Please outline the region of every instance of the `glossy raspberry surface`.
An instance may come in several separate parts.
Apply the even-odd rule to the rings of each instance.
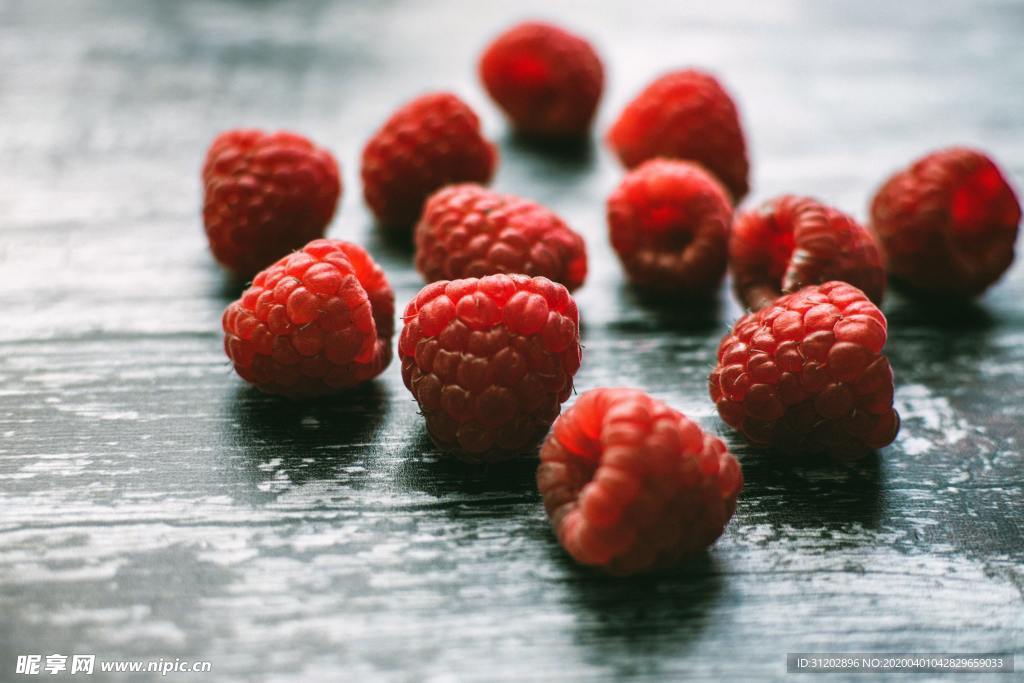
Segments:
[[[488,47],[480,60],[480,74],[487,91],[518,129],[527,134],[544,137],[574,137],[584,135],[588,131],[603,89],[604,76],[601,61],[588,41],[557,26],[540,22],[526,22],[515,26],[500,35]]]
[[[769,201],[756,209],[739,214],[733,226],[729,246],[729,257],[734,289],[738,299],[750,309],[756,310],[770,303],[783,293],[791,293],[809,285],[835,280],[845,281],[861,289],[876,303],[880,303],[885,290],[886,276],[880,251],[872,234],[846,214],[811,198],[786,195]]]
[[[748,163],[746,145],[737,110],[732,99],[717,80],[709,74],[693,69],[670,72],[654,81],[626,106],[607,134],[607,142],[625,166],[632,168],[651,158],[664,157],[696,161],[714,174],[730,192],[736,204],[748,193]]]
[[[839,459],[856,459],[893,442],[899,429],[899,417],[893,406],[894,389],[892,368],[882,351],[887,337],[887,319],[862,291],[846,283],[835,281],[806,287],[740,319],[720,343],[716,366],[709,378],[709,392],[722,419],[756,445],[770,446],[783,455],[793,456],[826,453]]]
[[[479,117],[465,103],[453,94],[443,92],[425,95],[415,99],[398,109],[370,139],[362,153],[362,176],[365,200],[382,226],[396,230],[410,230],[419,217],[424,202],[431,193],[445,185],[462,182],[488,183],[493,174],[498,152],[481,134]]]
[[[341,191],[339,168],[333,156],[300,135],[283,131],[268,134],[259,130],[243,129],[227,131],[217,136],[209,148],[202,170],[204,227],[214,256],[221,264],[241,277],[248,277],[286,254],[323,235],[334,213]]]
[[[1001,278],[1013,261],[1021,217],[1020,202],[996,163],[981,151],[965,148],[950,148],[931,153],[889,178],[874,197],[871,206],[871,227],[885,250],[888,272],[895,278],[922,291],[967,296],[978,295]]]
[[[406,307],[399,347],[403,379],[418,403],[433,441],[443,450],[470,462],[496,461],[523,454],[543,437],[573,389],[573,378],[580,364],[579,324],[577,306],[565,287],[543,277],[531,278],[524,275],[492,275],[487,277],[435,282],[425,287]]]
[[[605,388],[587,391],[556,421],[541,450],[536,482],[560,543],[576,561],[619,575],[669,568],[690,555],[711,545],[721,534],[734,511],[742,483],[741,468],[720,439],[703,432],[698,425],[679,412],[637,389]]]
[[[727,193],[714,177],[697,164],[677,160],[655,159],[643,163],[629,173],[608,199],[607,212],[611,241],[631,281],[641,289],[661,294],[692,298],[706,297],[717,290],[726,271],[729,227],[732,217],[732,208]]]
[[[416,250],[415,265],[428,281],[476,277],[500,273],[519,273],[531,276],[543,276],[562,284],[571,291],[582,285],[588,269],[584,240],[552,211],[534,202],[510,195],[503,195],[474,184],[463,184],[442,188],[429,199],[415,233]]]
[[[391,340],[394,327],[394,295],[382,270],[361,247],[345,241],[320,239],[310,243],[257,274],[248,290],[225,310],[222,320],[225,350],[239,375],[265,392],[298,398],[328,394],[352,387],[379,375],[392,359]]]

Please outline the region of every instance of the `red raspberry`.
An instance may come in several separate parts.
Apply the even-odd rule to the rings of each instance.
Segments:
[[[656,159],[645,162],[627,175],[608,200],[607,209],[611,241],[631,280],[641,288],[663,294],[681,295],[688,298],[704,297],[716,290],[726,270],[728,237],[732,211],[728,196],[717,180],[697,165],[682,161]]]
[[[515,456],[542,438],[573,389],[572,379],[580,364],[578,313],[575,302],[564,287],[543,277],[533,278],[518,274],[435,282],[422,289],[406,308],[399,347],[404,382],[417,400],[436,446],[470,462],[496,461]]]
[[[477,185],[465,184],[442,188],[429,199],[415,233],[416,249],[415,264],[428,281],[476,277],[500,273],[520,273],[531,276],[542,276],[561,283],[571,291],[583,284],[588,269],[584,240],[550,210],[538,204],[510,195],[503,195]]]
[[[410,228],[418,218],[424,202],[431,193],[446,185],[459,182],[490,182],[497,158],[497,149],[482,136],[478,116],[461,100],[451,93],[436,93],[422,96],[406,104],[393,114],[368,142],[362,154],[362,176],[366,201],[382,225],[392,229]]]
[[[382,270],[362,248],[346,241],[320,239],[310,243],[257,274],[251,286],[225,310],[222,321],[225,349],[239,375],[265,392],[294,398],[328,394],[356,385],[379,375],[391,360],[391,339],[393,332],[394,294]]]
[[[696,161],[716,175],[730,192],[734,201],[738,202],[748,191],[748,163],[744,138],[735,104],[716,79],[701,71],[690,69],[670,73],[656,80],[628,104],[607,134],[607,141],[626,167],[631,168],[651,158],[666,157]]]
[[[586,392],[557,420],[541,451],[536,481],[559,541],[576,561],[620,575],[672,567],[686,557],[711,545],[721,534],[734,511],[742,483],[741,468],[720,439],[703,432],[698,425],[679,412],[637,389],[603,388]]]
[[[767,202],[757,209],[739,215],[733,226],[729,244],[729,257],[734,289],[739,300],[751,309],[756,310],[771,303],[781,294],[794,292],[808,285],[840,279],[859,288],[875,302],[880,304],[885,288],[886,275],[879,250],[871,233],[846,214],[813,199],[786,195]]]
[[[951,148],[929,154],[887,180],[871,202],[871,226],[883,246],[890,275],[920,290],[966,296],[978,295],[1000,278],[1014,260],[1014,247],[1022,215],[1019,201],[996,164],[982,152],[963,148]]]
[[[899,429],[899,417],[893,406],[893,374],[888,360],[882,353],[887,333],[886,318],[864,293],[848,283],[833,281],[780,297],[773,304],[741,318],[719,344],[716,367],[709,377],[710,394],[722,419],[756,445],[767,445],[791,456],[824,452],[839,458],[854,459],[892,443]]]
[[[247,277],[291,251],[324,234],[342,191],[338,165],[331,154],[300,135],[283,131],[269,134],[258,130],[231,130],[217,136],[208,151],[202,171],[204,190],[203,214],[205,229],[213,254],[218,261],[239,276]]]
[[[481,58],[480,75],[486,89],[519,130],[527,134],[548,137],[569,137],[585,135],[589,128],[603,89],[603,67],[597,54],[586,40],[553,25],[528,21],[511,28],[492,42]]]

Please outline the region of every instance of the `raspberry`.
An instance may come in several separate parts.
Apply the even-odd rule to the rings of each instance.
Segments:
[[[589,128],[603,89],[603,67],[597,54],[586,40],[553,25],[528,21],[511,28],[492,42],[481,58],[480,74],[487,91],[521,132],[542,137],[572,137],[585,135]]]
[[[459,182],[490,182],[497,158],[497,150],[481,135],[479,117],[461,100],[451,93],[436,93],[422,96],[406,104],[393,114],[368,142],[362,154],[362,176],[366,201],[382,225],[393,230],[408,229],[416,222],[425,200],[432,192],[446,185]]]
[[[380,374],[391,360],[391,338],[393,333],[394,295],[382,270],[361,247],[345,241],[320,239],[285,257],[258,274],[240,299],[227,306],[222,318],[225,350],[239,375],[263,391],[295,398],[328,394],[357,385]]]
[[[668,157],[696,161],[715,174],[730,192],[734,201],[738,202],[748,191],[748,163],[744,138],[737,110],[732,100],[716,79],[701,71],[689,69],[672,72],[656,80],[628,104],[607,134],[607,141],[626,167],[631,168],[653,157]]]
[[[580,364],[578,313],[575,302],[564,287],[545,278],[498,274],[488,277],[435,282],[422,289],[406,308],[399,347],[404,382],[415,397],[426,420],[427,428],[437,447],[469,462],[498,461],[521,453],[541,439],[560,411],[560,406],[572,392],[572,379]]]
[[[415,264],[428,281],[482,276],[500,273],[520,273],[531,276],[543,276],[562,284],[571,291],[583,283],[588,268],[584,240],[550,210],[538,204],[510,195],[503,195],[473,184],[444,187],[429,199],[415,233],[416,249]]]
[[[716,290],[726,270],[728,234],[732,210],[727,194],[718,181],[696,164],[672,160],[656,159],[645,162],[629,173],[608,200],[607,210],[611,241],[630,279],[640,288],[663,294],[681,295],[690,298],[704,297]]]
[[[536,481],[559,541],[576,561],[620,575],[672,567],[689,555],[710,546],[720,535],[734,512],[743,477],[738,463],[720,439],[704,433],[699,426],[681,413],[637,389],[603,388],[585,392],[557,421],[541,449]]]
[[[922,291],[968,296],[978,295],[1000,278],[1014,260],[1014,247],[1021,219],[1021,205],[997,165],[982,152],[963,148],[952,148],[931,153],[888,179],[875,196],[871,205],[871,226],[886,254],[889,273],[896,279]]]
[[[839,459],[855,459],[891,443],[899,430],[899,417],[893,406],[893,374],[888,360],[882,353],[887,333],[886,318],[864,293],[848,283],[833,281],[780,297],[773,304],[741,318],[719,344],[716,366],[709,378],[709,391],[722,419],[756,445],[766,445],[793,456],[825,452]]]
[[[729,256],[734,288],[738,299],[753,311],[768,305],[781,294],[794,292],[805,286],[840,279],[859,288],[875,302],[880,304],[885,288],[886,276],[879,250],[871,233],[847,215],[814,199],[786,195],[767,202],[757,209],[743,213],[735,221],[729,243]]]
[[[227,268],[242,277],[247,277],[291,251],[324,234],[342,191],[338,165],[331,154],[300,135],[283,131],[268,134],[258,130],[231,130],[218,135],[209,148],[202,170],[204,190],[203,216],[205,229],[214,257]]]

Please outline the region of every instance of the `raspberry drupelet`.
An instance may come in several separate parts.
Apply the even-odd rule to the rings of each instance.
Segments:
[[[720,536],[733,513],[742,484],[741,467],[720,439],[708,434],[686,416],[637,389],[603,388],[586,392],[556,421],[541,450],[536,482],[560,543],[575,560],[619,576],[669,568],[691,555],[708,547]]]
[[[751,310],[757,310],[773,301],[780,295],[796,291],[805,286],[835,280],[845,281],[861,289],[876,303],[880,303],[884,293],[886,277],[880,251],[871,233],[849,216],[812,198],[785,195],[764,203],[761,207],[739,214],[733,226],[729,244],[729,261],[736,297]]]
[[[882,245],[890,276],[922,292],[969,297],[978,295],[997,281],[1012,264],[1021,216],[1021,207],[1018,199],[997,165],[981,151],[965,148],[950,148],[931,153],[889,178],[878,191],[871,204],[871,227]]]
[[[882,351],[887,337],[887,319],[862,291],[847,283],[835,281],[806,287],[740,319],[718,345],[717,364],[709,378],[709,393],[722,419],[755,445],[769,446],[781,454],[792,456],[827,454],[839,459],[857,459],[894,441],[901,421],[893,405],[894,389],[892,368]]]
[[[602,92],[604,77],[601,61],[592,46],[584,39],[554,25],[538,22],[527,22],[515,26],[500,35],[488,46],[480,61],[480,76],[489,94],[504,111],[515,127],[525,134],[548,138],[570,138],[585,135],[589,129]]]
[[[726,271],[729,228],[732,216],[732,208],[726,192],[715,178],[698,165],[678,160],[655,159],[645,162],[629,173],[608,199],[607,212],[611,241],[632,283],[643,291],[692,299],[707,297],[717,290]]]
[[[403,380],[419,404],[432,440],[440,449],[468,462],[492,462],[520,455],[543,437],[573,389],[573,378],[580,364],[579,311],[566,288],[543,277],[532,278],[519,274],[435,282],[425,287],[406,307],[399,346]]]
[[[503,195],[474,184],[444,187],[429,198],[415,233],[416,250],[415,264],[427,281],[473,277],[502,273],[519,273],[531,276],[543,276],[560,283],[571,291],[582,285],[587,271],[587,258],[583,239],[552,211],[536,203],[510,195]]]
[[[492,178],[497,158],[496,148],[482,136],[478,117],[467,104],[453,94],[443,92],[420,96],[398,109],[370,139],[362,153],[362,176],[365,200],[382,226],[395,231],[409,231],[418,219],[424,202],[431,193],[445,185],[463,182],[487,183]]]
[[[239,376],[265,392],[295,398],[325,395],[352,387],[379,375],[392,359],[391,340],[394,327],[394,295],[382,270],[361,247],[343,240],[315,240],[259,273],[240,299],[230,304],[223,314],[224,347]]]
[[[203,222],[212,253],[218,262],[240,277],[247,278],[284,255],[323,235],[334,213],[341,191],[341,182],[337,163],[331,154],[300,135],[283,131],[271,133],[250,129],[229,130],[217,136],[208,150],[202,170],[203,192]]]
[[[748,163],[746,145],[737,110],[733,100],[716,79],[707,73],[692,68],[669,73],[655,80],[627,105],[607,134],[607,142],[626,167],[631,168],[655,157],[678,158],[697,162],[713,173],[731,193],[734,203],[738,203],[748,192]]]

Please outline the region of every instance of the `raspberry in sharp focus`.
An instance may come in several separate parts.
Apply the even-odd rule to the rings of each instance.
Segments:
[[[794,292],[805,286],[840,279],[859,288],[875,303],[880,303],[885,289],[885,273],[880,252],[871,233],[847,215],[814,199],[786,195],[767,202],[757,209],[740,214],[733,225],[729,243],[729,260],[734,289],[739,300],[752,310],[757,310],[773,301],[782,294]]]
[[[231,130],[218,135],[209,148],[202,170],[204,195],[203,217],[206,234],[213,254],[220,263],[241,277],[248,277],[291,251],[324,234],[342,191],[338,165],[332,155],[301,136],[288,132],[267,133],[257,130]]]
[[[696,161],[713,173],[730,192],[734,201],[738,203],[748,192],[748,164],[745,141],[735,104],[716,79],[700,70],[687,69],[670,73],[656,80],[627,105],[607,134],[607,141],[625,166],[631,168],[651,158],[664,157]]]
[[[382,270],[362,248],[346,241],[320,239],[310,243],[257,274],[248,290],[225,310],[222,320],[225,350],[239,375],[265,392],[296,398],[328,394],[354,386],[379,375],[391,360],[394,308],[394,294]]]
[[[893,406],[894,387],[891,366],[882,351],[888,333],[885,316],[859,289],[845,282],[832,281],[783,296],[770,305],[740,319],[719,344],[716,366],[709,378],[709,392],[722,419],[756,445],[769,446],[781,453],[797,456],[825,453],[840,459],[856,459],[893,442],[899,429],[899,417]]]
[[[463,182],[487,183],[493,175],[498,151],[482,136],[478,116],[461,100],[451,93],[436,93],[422,96],[406,104],[396,111],[368,142],[362,154],[362,175],[365,199],[381,225],[392,230],[410,230],[419,216],[424,202],[431,193],[448,184]]]
[[[571,291],[583,284],[587,270],[587,258],[583,239],[550,210],[536,203],[513,196],[500,194],[477,185],[463,184],[443,188],[429,198],[415,233],[416,250],[415,264],[427,281],[473,277],[502,273],[519,273],[531,276],[543,276],[562,284]]]
[[[888,179],[876,194],[871,205],[871,227],[882,245],[890,275],[921,291],[967,296],[978,295],[999,279],[1012,263],[1021,216],[1021,206],[1014,192],[995,163],[982,152],[964,148],[950,148],[931,153]]]
[[[684,161],[656,159],[645,162],[629,173],[607,201],[607,212],[611,241],[631,281],[643,290],[692,298],[706,297],[717,289],[726,270],[729,227],[732,215],[730,200],[718,181],[698,165]]]
[[[743,480],[739,465],[720,439],[703,432],[698,425],[679,412],[637,389],[603,388],[585,392],[555,423],[541,450],[536,481],[560,543],[576,561],[620,575],[668,568],[712,544],[721,534],[734,511]]]
[[[480,60],[480,74],[487,91],[508,116],[516,128],[527,134],[545,137],[572,137],[584,135],[588,131],[603,88],[603,67],[597,54],[586,40],[553,25],[527,21],[504,32],[489,45]]]
[[[545,278],[518,274],[435,282],[425,287],[407,306],[399,342],[399,354],[404,382],[417,400],[432,439],[439,448],[470,462],[491,462],[518,455],[542,438],[573,389],[572,379],[580,364],[578,310],[566,288]]]

